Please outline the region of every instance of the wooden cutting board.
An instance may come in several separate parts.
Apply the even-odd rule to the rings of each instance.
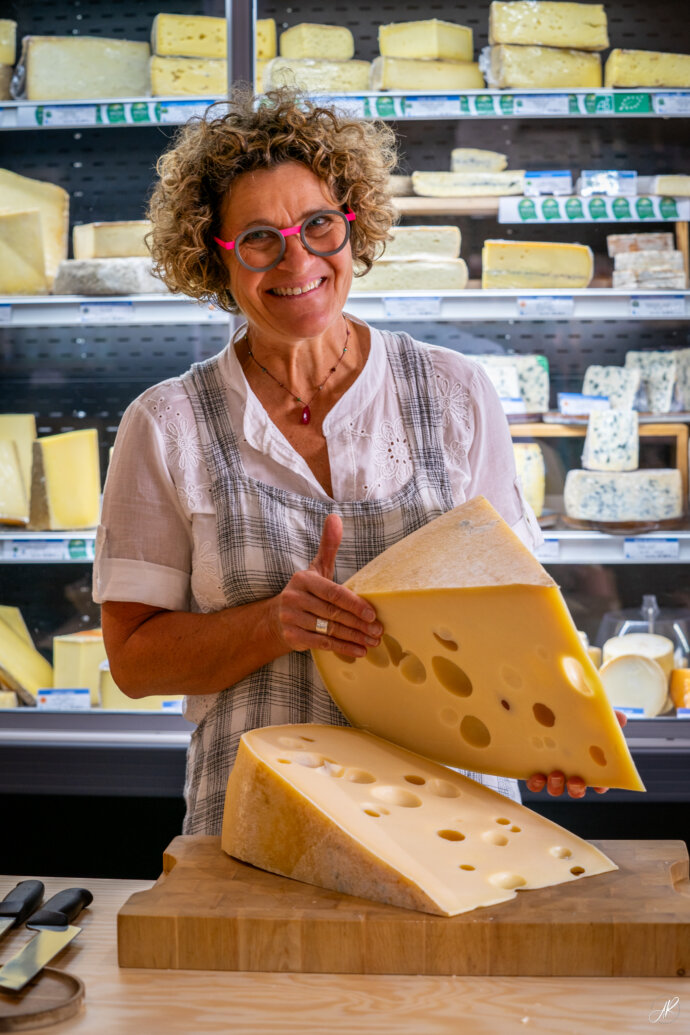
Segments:
[[[519,892],[513,901],[448,918],[440,917],[343,895],[255,869],[222,853],[219,837],[191,836],[175,838],[164,854],[164,872],[152,889],[132,895],[117,915],[119,962],[121,967],[255,971],[450,975],[672,976],[690,974],[690,891],[688,854],[683,841],[607,841],[593,842],[618,865],[620,870],[549,888]]]

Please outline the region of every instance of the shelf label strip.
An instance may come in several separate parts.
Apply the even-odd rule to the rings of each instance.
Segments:
[[[0,539],[0,561],[93,561],[95,556],[95,544],[93,539],[66,538],[62,539]]]
[[[622,196],[610,196],[596,195],[587,197],[573,195],[568,197],[558,196],[533,197],[509,196],[499,198],[498,223],[536,224],[551,223],[641,222],[647,220],[662,222],[690,221],[690,199],[652,195]]]
[[[678,538],[649,538],[633,537],[624,539],[624,557],[628,560],[673,560],[678,559],[680,552],[680,546]]]

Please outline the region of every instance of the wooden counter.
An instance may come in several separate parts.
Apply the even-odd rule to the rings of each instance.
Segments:
[[[416,977],[141,970],[122,970],[117,967],[116,914],[131,893],[150,888],[153,882],[43,878],[47,897],[67,886],[83,885],[93,891],[94,903],[75,921],[83,933],[51,964],[81,977],[86,987],[85,1005],[78,1017],[40,1031],[57,1035],[68,1032],[84,1035],[227,1035],[327,1035],[459,1035],[511,1035],[524,1032],[551,1035],[656,1032],[656,1023],[670,1024],[670,1035],[687,1031],[690,1020],[690,982],[686,979]],[[0,962],[4,962],[27,940],[28,932],[23,928],[0,941]],[[0,898],[16,884],[24,876],[0,878]],[[665,1020],[653,1022],[666,1003],[679,1001]]]

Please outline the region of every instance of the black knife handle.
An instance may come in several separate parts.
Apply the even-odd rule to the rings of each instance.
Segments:
[[[15,921],[14,926],[21,924],[36,908],[41,903],[44,892],[44,884],[37,880],[24,880],[17,884],[15,888],[0,902],[0,917],[14,917]]]
[[[63,890],[53,896],[45,903],[43,908],[33,915],[28,926],[32,927],[39,926],[49,926],[64,927],[74,920],[81,911],[93,901],[93,895],[86,889],[77,887]]]

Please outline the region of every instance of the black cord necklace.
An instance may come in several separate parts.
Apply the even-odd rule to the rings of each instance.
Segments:
[[[310,405],[316,396],[323,388],[326,383],[335,372],[342,361],[348,349],[347,343],[350,336],[350,328],[344,315],[346,329],[346,343],[338,360],[329,370],[322,382],[315,388],[312,395],[306,402],[300,397],[294,394],[285,384],[281,382],[264,366],[257,360],[251,348],[248,329],[244,332],[249,356],[263,372],[270,377],[284,390],[303,406],[300,417],[300,422],[304,425],[309,424],[311,419]]]

